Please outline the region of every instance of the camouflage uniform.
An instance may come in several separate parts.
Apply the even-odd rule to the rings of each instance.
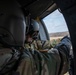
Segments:
[[[34,47],[34,49],[41,51],[45,50],[49,49],[48,50],[54,47],[49,40],[45,41],[35,40],[35,42],[34,40],[32,44]]]
[[[20,53],[18,53],[20,52],[16,50],[11,48],[12,49],[8,48],[0,48],[0,75],[13,75],[14,70],[16,62],[18,61]]]
[[[60,44],[60,45],[56,47],[58,48],[54,48],[47,50],[46,49],[48,48],[46,48],[43,50],[42,44],[40,47],[39,51],[35,49],[34,50],[33,52],[32,49],[30,45],[28,44],[24,45],[26,46],[26,45],[28,46],[24,48],[26,48],[24,54],[24,56],[23,56],[19,66],[17,69],[17,72],[21,73],[19,74],[22,75],[63,75],[68,71],[69,67],[69,55],[67,51],[65,51],[69,49],[64,45]],[[42,47],[42,49],[40,48]]]

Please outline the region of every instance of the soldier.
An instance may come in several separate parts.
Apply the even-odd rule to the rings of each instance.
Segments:
[[[31,22],[31,24],[28,29],[30,29],[25,33],[27,33],[26,36],[25,45],[26,49],[29,45],[29,49],[31,47],[33,49],[35,47],[33,43],[34,43],[34,39],[35,41],[38,37],[39,29],[39,25],[36,21],[32,19]],[[33,44],[33,45],[32,46],[32,44]]]
[[[25,30],[27,30],[26,33],[25,47],[27,48],[39,50],[41,51],[42,48],[44,49],[48,49],[52,48],[52,43],[51,45],[50,41],[46,40],[48,41],[42,41],[38,40],[39,38],[39,24],[37,23],[38,22],[32,19],[31,20],[31,24],[30,24],[28,29]],[[43,47],[42,47],[42,43],[44,43]]]
[[[40,42],[42,41],[38,41],[34,43],[32,42],[36,39],[38,38],[33,38],[35,37],[33,36],[38,37],[37,33],[38,35],[39,29],[38,31],[39,28],[38,23],[37,24],[35,20],[33,20],[33,23],[32,21],[31,25],[29,29],[29,33],[27,35],[28,39],[27,37],[28,41],[27,39],[25,43],[25,48],[32,49],[30,50],[34,52],[31,52],[32,58],[34,64],[32,65],[34,66],[33,73],[32,75],[64,75],[69,69],[69,52],[71,48],[70,48],[71,46],[71,42],[69,38],[68,36],[67,38],[67,36],[62,39],[60,43],[53,48],[51,50],[51,45],[47,43],[47,41],[44,43]],[[36,44],[37,47],[33,46]],[[34,34],[36,33],[37,34],[36,35],[32,35]],[[38,30],[35,32],[36,29]],[[32,44],[33,48],[31,46]],[[38,28],[37,28],[35,27],[38,27]]]

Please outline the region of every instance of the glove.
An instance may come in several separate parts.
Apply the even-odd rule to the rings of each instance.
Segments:
[[[67,47],[71,49],[72,46],[70,37],[66,36],[61,39],[61,44],[63,44],[67,46]]]
[[[71,50],[72,45],[71,42],[70,38],[67,36],[66,36],[62,38],[60,43],[54,47],[56,48],[60,51],[61,50],[65,51],[68,55],[68,57]]]

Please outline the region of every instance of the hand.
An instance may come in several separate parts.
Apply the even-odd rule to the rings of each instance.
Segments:
[[[66,36],[61,39],[61,44],[63,44],[67,46],[71,49],[71,45],[72,46],[70,37]]]
[[[62,38],[60,43],[55,46],[55,48],[57,48],[59,50],[63,50],[67,52],[68,55],[68,57],[71,50],[72,45],[71,42],[70,38],[67,36],[66,36]]]

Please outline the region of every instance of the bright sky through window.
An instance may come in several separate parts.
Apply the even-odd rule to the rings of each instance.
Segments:
[[[54,11],[54,12],[44,18],[43,20],[46,26],[49,33],[64,32],[69,30],[68,29],[66,23],[62,14],[57,10]]]

